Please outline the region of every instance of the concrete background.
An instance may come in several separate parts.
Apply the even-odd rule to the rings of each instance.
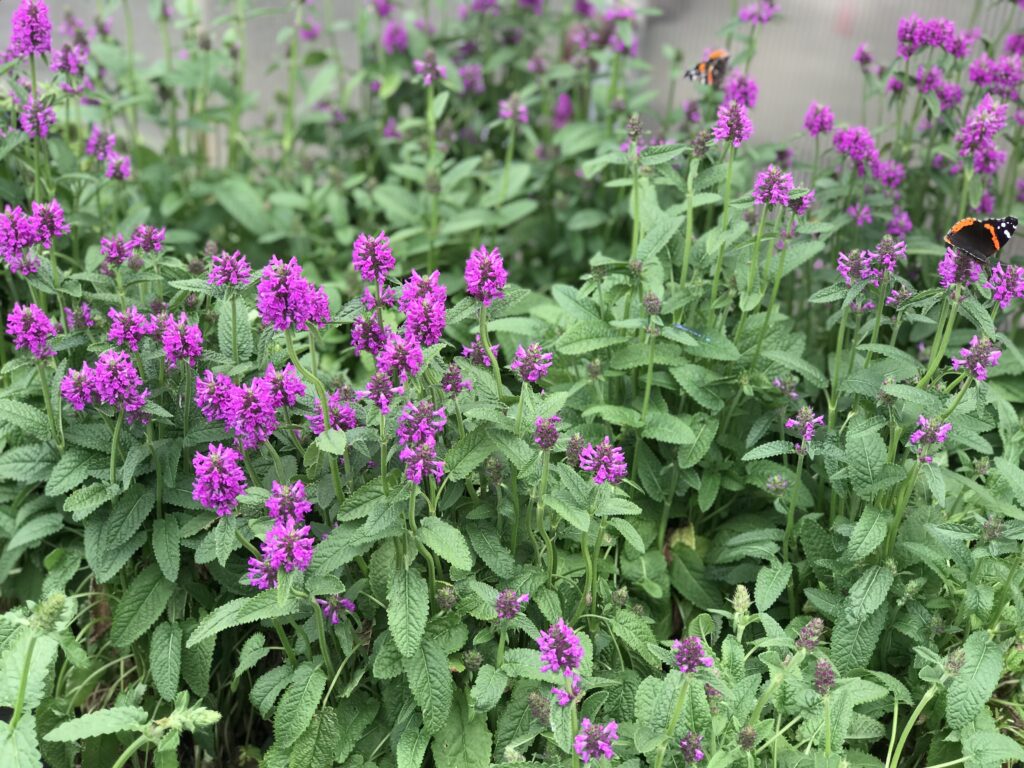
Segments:
[[[975,0],[778,0],[781,14],[760,30],[757,53],[750,72],[760,87],[760,98],[753,115],[758,139],[782,140],[799,130],[809,101],[818,100],[832,105],[840,122],[861,120],[862,75],[851,58],[858,43],[867,41],[876,58],[884,62],[895,56],[897,20],[914,12],[924,17],[946,16],[965,26],[974,8]],[[721,43],[720,30],[733,14],[733,0],[631,0],[660,8],[662,16],[648,21],[642,34],[641,55],[652,64],[654,85],[664,101],[667,93],[666,65],[660,51],[665,43],[681,47],[689,61],[697,58],[706,47]],[[282,0],[249,0],[253,8],[283,7],[282,12],[253,18],[248,28],[249,50],[247,84],[262,93],[261,103],[272,105],[272,94],[284,86],[283,69],[268,73],[270,66],[283,62],[284,47],[276,42],[280,28],[290,22],[290,4]],[[99,0],[49,0],[55,29],[68,8],[83,18],[92,18],[100,7],[117,34],[123,33],[122,3]],[[127,0],[131,6],[140,61],[161,55],[159,34],[150,17],[157,0]],[[977,22],[990,34],[1009,24],[1013,31],[1024,26],[1024,13],[1005,0],[981,0],[984,5]],[[316,0],[315,13],[353,21],[369,0]],[[175,0],[179,7],[199,7],[208,21],[231,11],[234,5],[230,0]],[[356,62],[353,32],[340,32],[339,41],[351,65]],[[449,15],[461,0],[430,0],[435,14],[447,7]],[[676,90],[678,103],[693,95],[693,85],[682,81]],[[400,8],[420,10],[421,0],[394,0]],[[12,9],[16,1],[10,0],[3,7]],[[212,29],[215,42],[221,31]],[[869,122],[877,121],[877,115],[868,115]]]

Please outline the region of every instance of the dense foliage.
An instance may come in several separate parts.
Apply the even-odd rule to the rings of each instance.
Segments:
[[[0,766],[304,766],[481,768],[508,763],[745,766],[997,766],[1024,759],[1024,573],[1022,268],[1012,265],[995,226],[971,249],[946,247],[942,237],[957,218],[1019,210],[1024,36],[1016,3],[976,1],[1008,20],[988,31],[910,15],[899,23],[896,61],[877,65],[865,45],[855,53],[873,126],[839,124],[828,105],[811,102],[800,135],[787,147],[756,143],[757,87],[749,72],[762,25],[791,23],[774,3],[758,0],[707,41],[725,44],[729,64],[684,70],[681,51],[647,63],[637,55],[642,15],[622,3],[471,0],[452,18],[428,0],[415,8],[374,0],[355,19],[331,19],[332,3],[287,3],[278,42],[288,87],[273,106],[247,83],[246,25],[260,11],[239,0],[206,27],[190,1],[152,5],[165,50],[144,59],[134,50],[130,1],[111,7],[129,31],[117,40],[106,21],[51,20],[44,0],[12,5],[0,103],[0,255],[4,262],[0,367]],[[646,79],[651,66],[670,71],[669,109],[658,115]],[[345,67],[342,50],[358,40],[360,67]]]

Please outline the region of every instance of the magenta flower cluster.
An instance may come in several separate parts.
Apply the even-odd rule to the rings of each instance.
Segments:
[[[614,756],[612,744],[618,740],[617,723],[613,720],[605,724],[593,723],[589,718],[585,717],[581,720],[580,731],[574,739],[574,749],[584,763],[602,757],[611,760]]]
[[[813,440],[817,428],[824,425],[824,417],[815,414],[813,410],[810,406],[802,406],[797,412],[795,416],[788,419],[785,423],[785,428],[795,430],[801,433],[802,443],[801,449]]]
[[[812,102],[809,107],[804,119],[804,126],[811,137],[816,137],[822,134],[828,134],[833,130],[834,124],[834,115],[830,107],[816,102]]]
[[[732,144],[733,148],[738,148],[753,136],[753,126],[749,118],[746,106],[736,101],[725,101],[719,107],[717,113],[717,119],[712,131],[713,137],[719,142]]]
[[[468,295],[479,300],[485,306],[489,306],[494,300],[503,298],[508,275],[505,269],[501,254],[498,248],[488,250],[487,245],[482,245],[472,251],[466,263],[464,276]]]
[[[711,668],[715,662],[705,649],[702,639],[698,636],[689,636],[681,640],[673,641],[672,649],[673,661],[676,668],[684,674],[694,672],[702,668]]]
[[[143,380],[128,354],[120,350],[110,349],[101,354],[92,368],[85,362],[79,370],[69,369],[61,381],[61,393],[75,411],[81,411],[98,400],[99,404],[111,406],[123,413],[128,422],[147,420],[144,410],[149,393],[144,387]]]
[[[952,424],[939,421],[932,421],[921,415],[918,421],[918,428],[909,437],[909,443],[917,448],[919,461],[930,464],[933,460],[931,453],[931,446],[939,445],[945,442],[952,429]]]
[[[986,288],[992,291],[992,300],[999,304],[1001,309],[1006,310],[1014,299],[1024,298],[1024,267],[998,263],[993,266],[988,280],[985,284]]]
[[[12,17],[11,38],[8,50],[8,54],[14,57],[26,57],[38,54],[49,54],[51,49],[51,37],[52,27],[49,17],[49,12],[45,0],[21,0]]]
[[[974,172],[982,174],[992,174],[999,170],[1006,159],[1006,152],[995,145],[996,135],[1007,125],[1008,105],[993,98],[990,94],[986,94],[968,114],[963,126],[956,135],[955,139],[960,157],[971,159]]]
[[[509,365],[509,369],[518,374],[523,382],[535,383],[546,375],[552,363],[553,354],[544,352],[539,343],[533,343],[526,347],[519,345],[513,362]]]
[[[523,610],[530,599],[530,595],[526,593],[519,594],[515,589],[505,589],[500,592],[496,600],[496,609],[498,618],[502,620],[509,620],[513,619]]]
[[[310,525],[304,525],[305,517],[311,510],[311,505],[306,499],[304,484],[298,480],[290,485],[283,485],[275,481],[272,485],[271,494],[265,504],[274,522],[261,545],[262,558],[250,557],[248,561],[248,577],[251,585],[263,590],[276,586],[279,572],[305,571],[312,560],[314,539],[310,534]]]
[[[565,622],[563,618],[559,618],[557,622],[546,631],[541,631],[537,640],[542,664],[540,668],[540,672],[551,672],[560,674],[566,679],[568,690],[556,687],[551,689],[560,706],[566,706],[579,695],[580,677],[578,671],[584,655],[584,650],[578,636]]]
[[[403,447],[398,456],[406,465],[406,477],[412,483],[421,484],[426,476],[433,476],[438,483],[443,478],[444,462],[437,457],[437,440],[443,430],[447,420],[444,408],[434,408],[433,403],[427,400],[423,400],[416,403],[410,402],[405,404],[403,411],[399,414],[396,432],[399,442]]]
[[[623,448],[611,444],[610,438],[606,436],[599,444],[588,443],[579,454],[579,468],[588,472],[594,472],[594,484],[602,484],[606,482],[613,484],[617,484],[627,476],[628,468]]]
[[[245,255],[236,250],[231,253],[223,251],[211,257],[211,264],[208,276],[208,284],[218,286],[244,286],[248,284],[251,277],[251,268]]]
[[[39,267],[39,258],[33,251],[34,247],[49,249],[54,247],[56,239],[70,232],[70,227],[66,224],[63,210],[57,200],[54,199],[47,203],[31,202],[31,214],[26,213],[20,206],[5,205],[4,211],[0,218],[0,257],[14,274],[25,275],[36,273]]]
[[[970,376],[980,381],[987,380],[990,368],[997,366],[1002,353],[990,339],[980,339],[975,335],[971,340],[969,346],[961,348],[959,357],[951,357],[952,368],[956,371],[964,370]]]
[[[12,338],[16,350],[27,349],[31,355],[38,359],[54,356],[55,353],[50,342],[58,334],[58,325],[35,303],[26,305],[15,302],[7,317],[5,330]]]
[[[239,496],[245,491],[247,484],[245,473],[240,463],[242,457],[240,453],[229,446],[209,444],[207,454],[197,452],[193,458],[193,466],[195,474],[192,496],[194,500],[216,512],[218,516],[230,515],[237,505]]]
[[[759,204],[773,206],[785,206],[789,204],[789,197],[794,188],[794,184],[792,174],[783,171],[775,165],[771,165],[766,169],[760,172],[756,177],[753,192],[754,201]]]
[[[329,300],[322,286],[315,286],[304,277],[302,268],[294,256],[287,263],[274,255],[263,271],[257,290],[257,308],[264,324],[279,331],[292,330],[305,331],[310,323],[322,329],[330,321]]]
[[[976,37],[975,32],[958,32],[955,23],[951,20],[940,17],[924,20],[915,13],[899,20],[897,31],[898,53],[907,60],[916,52],[925,48],[933,48],[940,49],[957,58],[964,58],[968,55]]]

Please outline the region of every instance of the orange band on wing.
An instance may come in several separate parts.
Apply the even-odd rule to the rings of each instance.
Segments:
[[[949,230],[954,233],[959,231],[962,229],[975,223],[976,219],[972,218],[964,218],[955,223]]]
[[[1001,247],[995,228],[992,224],[987,223],[983,224],[983,225],[990,234],[991,235],[995,250],[999,250]]]
[[[721,58],[728,57],[728,52],[724,49],[717,49],[708,54],[707,58],[709,61]]]

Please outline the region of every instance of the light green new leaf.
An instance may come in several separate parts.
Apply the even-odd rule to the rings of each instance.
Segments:
[[[507,675],[489,664],[485,664],[479,670],[470,693],[471,700],[475,709],[480,712],[485,712],[489,711],[498,704],[508,684],[509,679]]]
[[[890,568],[875,565],[870,567],[861,575],[850,589],[847,598],[847,614],[856,620],[863,620],[881,606],[894,582],[895,576]]]
[[[279,604],[276,590],[268,590],[251,597],[238,598],[220,606],[201,620],[188,639],[186,646],[191,648],[229,628],[251,622],[282,617],[298,611],[299,607],[298,599],[288,598],[283,604]]]
[[[891,516],[876,508],[868,507],[863,511],[852,532],[844,557],[854,562],[858,562],[865,559],[872,554],[885,538]]]
[[[109,467],[109,457],[105,456],[100,453],[76,446],[69,446],[65,452],[54,466],[45,487],[46,496],[57,496],[67,493],[77,487],[96,472],[101,471]]]
[[[492,746],[492,737],[488,727],[486,718],[481,716],[470,718],[467,706],[460,693],[459,699],[448,715],[443,727],[435,736],[432,745],[432,754],[437,768],[489,768]]]
[[[63,723],[45,735],[44,739],[48,741],[77,741],[109,734],[141,730],[141,725],[148,720],[148,714],[142,708],[135,706],[120,706],[93,712]]]
[[[180,567],[180,536],[177,518],[172,515],[154,520],[152,528],[152,544],[157,562],[164,576],[169,581],[174,583],[177,579]]]

